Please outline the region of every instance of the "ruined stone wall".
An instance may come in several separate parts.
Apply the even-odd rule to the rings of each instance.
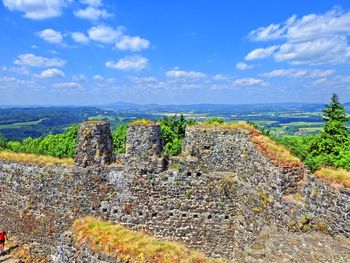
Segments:
[[[27,165],[12,162],[0,161],[0,206],[0,225],[8,229],[9,233],[26,242],[38,242],[43,249],[42,253],[56,254],[61,234],[69,228],[74,219],[86,215],[93,215],[125,225],[133,230],[144,230],[158,237],[181,242],[189,247],[202,251],[209,256],[222,257],[229,259],[239,258],[240,251],[249,247],[264,226],[272,225],[286,231],[291,230],[304,231],[303,216],[308,215],[311,219],[307,224],[317,223],[324,218],[332,234],[342,234],[350,238],[349,223],[349,210],[350,198],[347,191],[333,189],[316,179],[306,176],[307,172],[303,167],[280,167],[259,151],[245,131],[205,130],[189,129],[187,135],[183,157],[170,159],[169,167],[163,165],[161,170],[151,169],[142,173],[139,169],[129,169],[133,159],[136,167],[149,164],[150,160],[141,161],[144,150],[130,152],[121,158],[125,158],[125,166],[72,167]],[[157,153],[162,141],[152,139],[153,143],[145,147]],[[138,139],[140,144],[148,139],[139,134]],[[300,200],[289,198],[302,193]],[[163,159],[156,155],[155,160]],[[318,189],[316,197],[314,188]]]
[[[115,190],[107,185],[105,177],[100,169],[76,168],[70,167],[29,165],[12,162],[0,161],[0,193],[1,197],[0,202],[0,225],[6,228],[11,236],[16,237],[23,242],[30,243],[37,242],[40,246],[39,253],[50,253],[50,249],[54,246],[56,241],[60,234],[70,226],[75,217],[83,215],[98,215],[101,201],[110,198],[115,195]]]
[[[299,181],[302,180],[306,171],[303,166],[280,166],[272,162],[269,158],[259,151],[257,147],[252,141],[249,131],[241,129],[235,129],[216,127],[189,126],[186,130],[185,140],[182,154],[185,160],[187,167],[193,170],[199,170],[203,172],[222,171],[222,172],[229,171],[234,172],[238,175],[242,175],[248,177],[255,186],[265,187],[267,190],[272,188],[276,193],[281,194],[292,193],[297,191]]]
[[[325,227],[325,230],[333,234],[341,234],[350,237],[350,189],[340,188],[341,189],[335,188],[326,183],[323,182],[311,175],[307,177],[307,182],[303,189],[303,193],[305,196],[306,208],[309,212],[309,217],[317,221],[317,224],[320,224],[320,227]]]

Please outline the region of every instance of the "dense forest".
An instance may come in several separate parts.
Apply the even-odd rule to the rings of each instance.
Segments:
[[[350,137],[346,125],[349,120],[345,112],[344,106],[340,103],[337,95],[333,93],[330,104],[323,109],[323,118],[325,124],[320,133],[312,136],[292,136],[272,137],[268,130],[263,129],[256,125],[257,128],[277,142],[286,146],[298,157],[313,171],[322,166],[331,166],[344,168],[350,170]],[[65,132],[57,134],[51,134],[37,138],[27,138],[22,141],[7,141],[4,137],[0,137],[0,149],[12,151],[54,156],[57,157],[73,157],[75,153],[75,148],[78,126],[74,123]],[[196,123],[195,119],[186,118],[182,115],[179,116],[175,115],[171,117],[164,117],[158,120],[160,124],[164,143],[164,153],[169,156],[174,156],[180,154],[182,142],[184,138],[186,126]],[[118,154],[125,152],[126,132],[127,124],[120,124],[112,133],[114,144],[114,152]],[[215,123],[219,124],[224,122],[224,119],[212,117],[204,121],[209,124]]]

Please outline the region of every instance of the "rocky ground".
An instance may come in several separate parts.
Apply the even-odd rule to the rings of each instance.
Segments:
[[[282,233],[270,227],[266,227],[259,235],[257,239],[249,249],[245,251],[241,262],[253,263],[258,262],[274,262],[278,263],[287,262],[320,262],[324,263],[328,262],[341,263],[346,263],[350,262],[350,240],[343,237],[337,237],[333,238],[330,236],[319,232],[301,233]]]

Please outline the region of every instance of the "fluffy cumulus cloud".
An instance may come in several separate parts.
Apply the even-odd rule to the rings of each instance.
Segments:
[[[255,49],[248,54],[246,55],[245,60],[249,61],[259,59],[263,59],[268,57],[272,55],[278,47],[279,46],[269,46],[271,47],[263,48],[259,48]]]
[[[242,62],[239,62],[236,64],[236,68],[240,70],[244,70],[251,69],[255,66],[254,65],[250,65],[246,63]]]
[[[3,5],[12,11],[16,11],[23,12],[25,17],[31,19],[38,20],[50,18],[60,16],[63,8],[67,6],[70,0],[3,0]]]
[[[266,51],[266,48],[260,48],[252,51],[246,57],[247,61],[272,56],[277,62],[288,62],[292,64],[305,64],[314,65],[329,64],[333,65],[337,64],[348,63],[350,59],[350,48],[348,39],[350,35],[350,12],[345,12],[339,8],[334,8],[324,14],[312,14],[306,15],[300,18],[293,16],[288,19],[283,23],[277,24],[272,24],[268,26],[259,28],[249,33],[249,38],[254,41],[272,41],[277,40],[282,41],[282,44],[277,46],[272,52],[265,52],[264,56],[259,56],[259,53]]]
[[[76,42],[82,44],[87,44],[89,42],[89,38],[83,33],[79,32],[72,32],[71,35],[72,39]]]
[[[170,78],[179,78],[194,79],[198,79],[206,77],[206,76],[204,73],[195,71],[187,71],[181,70],[177,68],[174,69],[166,72],[166,76]]]
[[[109,68],[126,71],[139,71],[146,68],[148,64],[148,59],[144,57],[140,56],[127,56],[115,62],[111,61],[107,61],[105,65]]]
[[[35,67],[61,67],[65,65],[66,61],[62,59],[57,57],[49,58],[44,57],[35,55],[30,53],[26,53],[28,54],[20,54],[14,62],[14,64],[22,66]]]
[[[290,68],[292,69],[277,69],[270,72],[261,74],[261,76],[269,78],[287,77],[290,78],[324,78],[335,74],[335,70],[331,70],[307,69],[294,69]]]
[[[63,41],[63,37],[61,33],[56,31],[52,29],[46,29],[41,31],[40,31],[37,33],[39,37],[46,41],[47,42],[55,44],[61,44]]]
[[[54,68],[49,68],[51,69],[47,69],[41,72],[39,76],[41,78],[50,78],[59,77],[63,77],[65,76],[64,72],[58,69]]]
[[[98,42],[106,44],[112,44],[118,41],[119,39],[122,35],[122,31],[118,29],[115,29],[111,27],[102,25],[98,25],[100,26],[94,26],[88,30],[88,35],[90,39],[95,41]]]
[[[125,50],[138,51],[149,48],[150,44],[150,43],[148,40],[141,38],[138,36],[134,37],[126,36],[122,36],[120,40],[116,43],[116,47],[120,50]]]
[[[100,9],[90,6],[88,6],[88,7],[74,11],[74,15],[79,18],[84,19],[95,21],[96,21],[103,18],[103,19],[108,18],[114,16],[111,14],[104,9]]]
[[[88,31],[88,38],[94,41],[105,44],[114,44],[117,49],[124,51],[140,51],[149,48],[150,44],[149,40],[142,38],[138,36],[133,36],[123,35],[123,32],[121,28],[114,28],[107,26],[101,25],[91,27]]]

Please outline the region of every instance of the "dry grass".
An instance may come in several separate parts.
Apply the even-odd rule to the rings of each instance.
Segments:
[[[83,124],[94,125],[103,125],[107,123],[107,122],[97,120],[95,121],[88,121],[82,122]]]
[[[139,119],[141,120],[136,120],[129,123],[129,125],[142,125],[146,126],[155,125],[158,123],[145,119]]]
[[[193,125],[189,126],[190,127],[202,129],[210,129],[229,130],[244,130],[250,132],[254,132],[257,130],[253,126],[244,121],[234,121],[236,122],[220,123],[215,123],[215,122],[210,124],[206,123],[197,123]]]
[[[198,252],[191,251],[187,249],[182,245],[173,242],[161,241],[149,235],[139,232],[129,230],[122,226],[91,217],[84,217],[75,221],[73,225],[73,231],[77,243],[88,242],[92,249],[98,252],[118,257],[118,258],[132,262],[144,262],[161,263],[165,262],[172,263],[206,263],[223,262],[225,261],[210,259]]]
[[[57,158],[55,157],[38,155],[25,153],[18,153],[6,151],[0,151],[0,160],[4,160],[30,164],[51,165],[57,165],[70,166],[74,164],[74,160],[71,158]]]
[[[266,136],[262,135],[262,134],[258,132],[251,134],[251,136],[252,140],[258,148],[274,162],[281,166],[289,167],[292,166],[300,166],[302,165],[302,161],[298,158],[293,155],[285,146],[278,144]]]
[[[315,176],[320,179],[324,181],[337,188],[350,188],[350,171],[348,171],[344,169],[327,167],[324,167],[315,172]]]

